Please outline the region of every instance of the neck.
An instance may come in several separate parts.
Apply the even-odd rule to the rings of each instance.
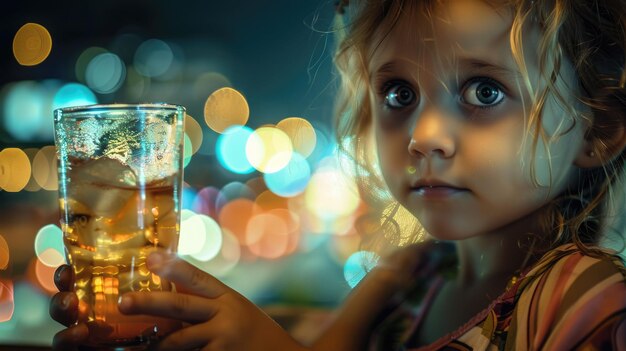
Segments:
[[[537,212],[497,230],[457,242],[457,250],[459,262],[459,270],[456,283],[466,287],[491,281],[500,281],[507,282],[516,272],[525,268],[533,263],[538,258],[533,255],[531,250],[538,233],[537,219],[538,213]]]

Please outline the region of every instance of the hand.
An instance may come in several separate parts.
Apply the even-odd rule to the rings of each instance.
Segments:
[[[429,240],[419,243],[407,245],[396,250],[380,261],[372,271],[368,273],[370,280],[375,280],[377,285],[389,293],[401,292],[412,287],[416,283],[420,283],[443,271],[449,270],[451,265],[456,265],[455,245],[449,242]]]
[[[51,300],[49,312],[52,318],[58,322],[69,327],[55,334],[53,341],[53,350],[64,351],[68,351],[77,350],[78,345],[85,343],[89,335],[88,327],[83,323],[75,324],[78,317],[78,299],[76,295],[72,290],[74,283],[74,274],[70,265],[62,265],[57,268],[54,277],[55,284],[60,292],[55,294]]]
[[[274,321],[250,301],[215,278],[182,260],[156,251],[148,257],[147,265],[150,270],[162,278],[175,284],[177,292],[131,292],[123,295],[119,305],[120,312],[127,314],[146,314],[180,320],[191,325],[172,333],[163,339],[158,346],[158,351],[174,351],[198,349],[205,351],[232,350],[263,351],[268,350],[301,351],[305,349],[294,340]]]
[[[327,351],[346,351],[366,349],[367,342],[374,329],[387,312],[399,304],[405,297],[406,291],[421,281],[431,276],[443,266],[449,265],[449,256],[453,253],[454,245],[444,242],[426,241],[420,243],[408,245],[399,249],[380,261],[378,265],[367,274],[351,293],[338,312],[335,318],[325,331],[314,343],[313,349]]]

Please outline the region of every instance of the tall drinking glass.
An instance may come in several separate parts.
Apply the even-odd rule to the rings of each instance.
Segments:
[[[117,307],[118,296],[130,291],[156,291],[171,290],[171,285],[146,269],[146,258],[153,250],[161,249],[176,252],[179,231],[183,165],[183,128],[185,109],[181,106],[162,104],[114,104],[65,108],[54,110],[55,140],[59,162],[59,196],[62,227],[67,258],[75,273],[75,291],[79,299],[79,321],[89,323],[90,339],[86,349],[99,350],[144,350],[153,341],[177,328],[179,324],[170,320],[144,316],[127,316],[120,313]]]

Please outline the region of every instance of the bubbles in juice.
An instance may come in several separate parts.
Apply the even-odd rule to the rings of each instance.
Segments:
[[[82,162],[74,161],[68,173],[67,194],[60,207],[65,244],[69,260],[76,274],[75,291],[79,299],[79,320],[90,324],[90,335],[94,343],[141,343],[152,338],[167,334],[177,326],[172,321],[144,316],[127,316],[120,313],[117,307],[118,296],[130,291],[150,291],[171,290],[170,285],[148,270],[145,262],[148,255],[158,248],[176,249],[178,225],[173,177],[156,180],[144,185],[140,175],[135,174],[131,168],[114,159],[105,158]]]

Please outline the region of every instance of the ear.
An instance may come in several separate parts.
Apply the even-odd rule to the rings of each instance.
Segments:
[[[619,113],[617,117],[612,118],[612,123],[606,123],[599,125],[595,122],[586,135],[584,144],[575,160],[575,165],[581,168],[593,168],[600,167],[610,162],[621,154],[626,147],[626,122]]]

